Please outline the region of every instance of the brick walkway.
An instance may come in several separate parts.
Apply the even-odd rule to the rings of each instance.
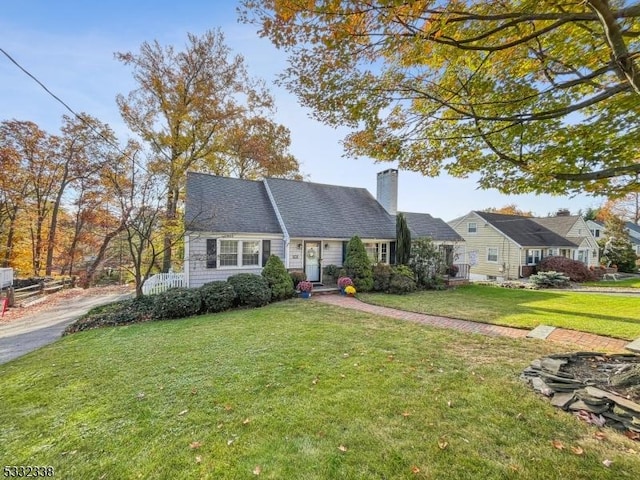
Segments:
[[[469,333],[475,333],[493,336],[502,336],[514,338],[526,338],[530,331],[528,330],[436,316],[398,310],[392,308],[373,305],[362,302],[355,298],[336,295],[319,295],[312,298],[320,302],[345,308],[353,309],[377,315],[429,325],[436,327],[456,330]],[[628,341],[571,330],[557,328],[545,339],[553,342],[576,345],[587,350],[599,350],[611,352],[628,352],[624,347],[629,343]]]

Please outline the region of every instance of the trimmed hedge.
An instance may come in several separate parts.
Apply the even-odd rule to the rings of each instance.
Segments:
[[[585,264],[579,261],[560,256],[550,256],[542,259],[537,268],[538,272],[551,271],[562,273],[568,277],[572,282],[580,282],[591,281],[595,279],[595,275],[589,269]]]
[[[155,301],[152,297],[142,296],[144,297],[124,300],[96,307],[92,309],[84,316],[65,328],[63,335],[69,334],[101,327],[125,325],[147,321],[152,319]]]
[[[346,257],[343,266],[346,275],[352,279],[357,290],[363,292],[372,290],[374,284],[373,279],[373,275],[371,263],[363,243],[357,235],[351,238],[347,245]]]
[[[209,313],[215,313],[227,310],[233,307],[236,297],[236,293],[232,285],[225,281],[215,281],[204,284],[199,289],[202,300],[203,311]]]
[[[387,292],[390,286],[390,282],[393,274],[393,270],[391,266],[383,263],[379,263],[374,265],[372,269],[373,273],[373,290],[381,292]]]
[[[153,296],[155,299],[153,314],[154,319],[173,319],[187,317],[195,315],[201,311],[202,303],[201,295],[199,289],[179,288],[174,288]]]
[[[238,306],[257,307],[267,305],[271,299],[271,290],[266,279],[259,275],[247,273],[241,273],[230,277],[226,280],[232,285],[236,293],[236,303]]]

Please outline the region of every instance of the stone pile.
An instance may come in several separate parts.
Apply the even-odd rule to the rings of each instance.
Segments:
[[[640,366],[640,355],[625,354],[611,355],[589,352],[577,352],[579,353],[558,354],[534,360],[522,373],[521,378],[529,383],[535,391],[551,398],[551,404],[564,410],[573,412],[585,420],[600,426],[606,425],[617,429],[630,431],[640,434],[640,404],[632,399],[640,396],[640,378],[637,373]],[[634,393],[623,396],[620,391]]]

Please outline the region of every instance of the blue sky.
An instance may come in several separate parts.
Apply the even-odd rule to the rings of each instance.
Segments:
[[[252,75],[262,78],[270,84],[278,107],[277,120],[292,131],[292,153],[300,160],[302,172],[309,181],[363,187],[375,194],[376,172],[395,166],[391,163],[376,164],[368,158],[345,159],[340,141],[347,131],[328,127],[309,118],[307,111],[298,104],[295,96],[273,85],[274,78],[287,66],[284,55],[256,34],[256,27],[238,24],[235,0],[205,0],[193,1],[141,0],[93,2],[83,1],[20,0],[4,3],[0,17],[1,47],[76,111],[86,112],[110,124],[122,142],[130,135],[120,117],[114,100],[118,93],[126,94],[135,87],[130,69],[114,59],[113,52],[138,51],[142,42],[157,40],[162,44],[183,48],[187,32],[201,34],[211,28],[220,28],[225,34],[227,43],[234,52],[243,55]],[[406,211],[426,212],[449,221],[472,210],[515,204],[520,208],[543,216],[562,208],[569,208],[572,212],[598,206],[603,200],[591,197],[507,196],[492,190],[479,190],[472,179],[463,180],[445,176],[430,178],[412,172],[400,171],[398,209]],[[66,110],[5,57],[0,55],[0,120],[16,119],[32,121],[51,133],[57,133]]]

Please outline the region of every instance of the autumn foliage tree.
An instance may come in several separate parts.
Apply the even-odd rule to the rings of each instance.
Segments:
[[[242,0],[241,20],[258,24],[260,34],[289,53],[290,66],[280,79],[318,119],[332,126],[346,126],[352,129],[345,141],[347,152],[353,156],[366,155],[378,161],[398,161],[400,167],[436,177],[443,170],[461,178],[477,171],[481,188],[495,188],[506,193],[541,192],[561,193],[582,192],[619,195],[638,190],[640,101],[640,5],[619,0],[570,0],[562,2],[547,0],[490,1],[424,0],[393,2],[379,0],[317,1],[281,0]]]
[[[151,149],[155,159],[150,163],[150,170],[165,177],[165,205],[161,226],[165,233],[162,267],[167,272],[172,266],[172,246],[180,232],[180,219],[178,208],[182,199],[186,170],[204,170],[222,174],[236,170],[247,176],[263,175],[274,170],[280,174],[298,171],[297,162],[285,154],[283,148],[272,148],[257,137],[273,138],[275,143],[288,141],[288,132],[281,129],[270,130],[268,114],[273,110],[273,99],[262,82],[251,78],[248,74],[242,57],[231,53],[220,31],[209,31],[201,36],[189,34],[186,48],[181,52],[170,46],[162,46],[156,41],[142,43],[139,53],[125,52],[116,54],[116,58],[132,68],[137,87],[127,95],[118,95],[117,101],[123,118],[128,125]],[[280,156],[284,162],[273,161],[273,155]],[[232,156],[236,162],[233,166],[227,161]],[[242,140],[250,140],[246,146]]]

